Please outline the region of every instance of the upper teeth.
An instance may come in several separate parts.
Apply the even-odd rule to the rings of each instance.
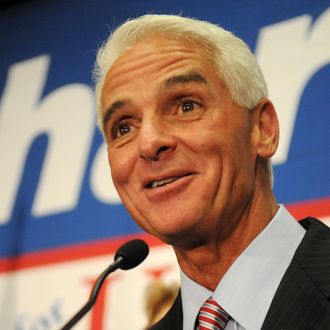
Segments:
[[[172,177],[170,178],[163,179],[161,180],[154,181],[151,183],[151,187],[153,188],[157,188],[156,187],[164,185],[171,182],[175,181],[178,177]]]

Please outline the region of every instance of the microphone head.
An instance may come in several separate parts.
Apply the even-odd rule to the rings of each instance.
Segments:
[[[133,268],[140,264],[147,256],[149,252],[149,248],[148,246],[143,240],[139,239],[136,239],[129,241],[122,245],[117,251],[114,259],[117,260],[117,258],[122,257],[123,259],[122,264],[119,268],[126,270]]]

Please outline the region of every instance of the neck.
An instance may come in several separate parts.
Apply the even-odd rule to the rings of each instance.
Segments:
[[[180,266],[186,275],[196,282],[212,291],[215,290],[219,282],[233,263],[246,248],[260,233],[267,225],[276,214],[278,207],[270,188],[267,193],[262,191],[257,195],[255,195],[241,213],[240,216],[232,230],[227,234],[225,238],[220,235],[214,235],[201,245],[189,249],[185,249],[175,246],[174,249]]]

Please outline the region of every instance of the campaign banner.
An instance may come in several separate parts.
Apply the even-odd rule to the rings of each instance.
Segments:
[[[0,156],[0,329],[57,329],[85,303],[94,280],[112,261],[114,253],[123,242],[132,238],[144,238],[151,248],[150,256],[138,268],[128,271],[119,271],[110,276],[95,309],[77,325],[77,329],[144,329],[147,323],[147,313],[144,307],[149,285],[158,281],[169,287],[179,282],[179,271],[171,247],[144,233],[132,220],[122,204],[112,183],[107,158],[106,145],[96,127],[95,99],[92,74],[97,49],[115,27],[130,18],[149,13],[179,14],[213,22],[230,30],[247,42],[255,54],[267,81],[270,95],[279,116],[281,134],[279,148],[273,159],[275,195],[279,203],[284,204],[298,220],[312,215],[330,225],[330,113],[328,109],[330,98],[330,1],[222,1],[121,1],[115,4],[105,0],[93,1],[63,0],[49,1],[33,0],[0,11]],[[128,301],[129,317],[125,315],[124,301]]]

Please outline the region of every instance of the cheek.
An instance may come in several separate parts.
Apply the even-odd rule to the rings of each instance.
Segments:
[[[195,140],[194,146],[196,146],[196,152],[198,155],[206,157],[206,160],[208,160],[208,157],[216,158],[220,158],[220,156],[223,152],[223,151],[227,149],[226,144],[226,140],[222,138],[211,129],[203,131],[202,133],[201,131],[197,134],[198,140]]]
[[[123,153],[115,151],[109,151],[108,154],[108,159],[110,167],[112,178],[115,185],[117,189],[123,184],[128,181],[129,175],[131,172],[131,163],[130,158],[123,155]]]
[[[234,134],[225,130],[221,130],[214,134],[206,134],[200,137],[203,139],[199,145],[199,154],[201,158],[204,154],[205,166],[206,166],[213,171],[215,176],[221,175],[230,176],[234,176],[239,173],[243,173],[247,174],[249,172],[248,165],[251,165],[251,147],[245,135],[240,133]]]

